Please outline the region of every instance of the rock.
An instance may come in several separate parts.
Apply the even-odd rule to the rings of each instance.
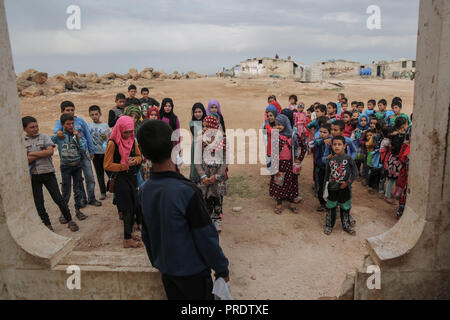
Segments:
[[[254,275],[253,274],[250,278],[252,279],[250,280],[256,280],[256,276]]]
[[[72,79],[73,85],[73,87],[77,89],[83,89],[87,88],[87,86],[86,81],[80,78],[74,78]]]
[[[86,77],[88,82],[95,83],[100,83],[100,78],[97,73],[91,72],[86,75]]]
[[[43,84],[47,81],[48,77],[48,74],[43,72],[38,72],[32,76],[31,81],[32,81],[38,84]]]
[[[43,90],[43,95],[48,96],[52,96],[56,95],[56,91],[51,88],[45,88],[41,89]]]
[[[58,83],[53,84],[48,87],[56,93],[54,94],[62,93],[66,91],[66,88],[65,83],[58,82]]]
[[[77,77],[79,76],[78,73],[70,71],[67,71],[66,73],[66,77]]]
[[[114,73],[108,73],[104,75],[100,78],[104,79],[108,79],[111,80],[117,78],[117,75]]]
[[[232,211],[237,213],[242,211],[242,207],[234,207],[233,206]]]
[[[119,87],[124,86],[125,81],[119,78],[115,78],[117,79],[112,80],[111,84],[114,86]]]
[[[23,78],[18,78],[17,81],[17,86],[18,92],[19,92],[35,84],[34,83],[34,82],[27,80]]]
[[[139,75],[140,78],[146,79],[150,80],[153,79],[153,72],[149,70],[145,71],[142,71]]]
[[[55,75],[49,79],[53,79],[59,82],[64,83],[66,82],[66,79],[64,75],[62,74],[57,74]]]
[[[33,85],[31,86],[30,86],[21,91],[21,96],[28,97],[33,97],[40,96],[43,94],[43,90],[36,86],[37,85]]]
[[[129,72],[128,72],[131,77],[131,79],[136,80],[138,79],[139,75],[139,73],[137,69],[133,68],[129,69]]]
[[[127,80],[132,79],[132,76],[128,73],[121,75],[120,74],[116,74],[117,78],[121,79],[122,80]]]
[[[105,78],[102,77],[100,83],[104,85],[110,85],[112,82],[112,80]]]
[[[343,283],[341,287],[341,291],[338,299],[341,300],[354,300],[354,294],[355,280],[356,274],[355,272],[351,272],[346,274],[346,278]]]
[[[38,71],[34,69],[29,69],[23,72],[24,73],[19,73],[18,78],[24,79],[30,81],[34,75],[38,73]]]

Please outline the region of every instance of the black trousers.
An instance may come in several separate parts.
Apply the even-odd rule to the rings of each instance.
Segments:
[[[51,196],[53,200],[58,206],[62,214],[67,221],[72,221],[71,214],[66,201],[62,196],[56,178],[55,173],[49,173],[45,174],[33,175],[31,177],[33,196],[36,208],[40,217],[42,221],[46,225],[51,225],[49,217],[44,205],[43,186],[45,186]]]
[[[174,277],[162,274],[162,280],[166,293],[168,300],[214,300],[214,295],[212,294],[213,284],[212,279],[210,275],[208,277],[202,276]]]
[[[324,208],[326,204],[325,198],[324,200],[323,196],[324,192],[325,176],[325,171],[326,171],[324,167],[319,167],[318,170],[317,178],[318,180],[318,185],[317,196],[320,203]]]
[[[105,174],[104,168],[103,165],[104,158],[104,154],[95,154],[94,157],[93,162],[96,173],[97,179],[101,194],[106,194]]]
[[[135,173],[129,172],[122,172],[117,175],[114,187],[115,189],[115,196],[116,204],[118,208],[119,212],[123,212],[124,234],[124,239],[127,240],[132,238],[132,234],[136,211],[138,209],[137,190],[137,178]]]

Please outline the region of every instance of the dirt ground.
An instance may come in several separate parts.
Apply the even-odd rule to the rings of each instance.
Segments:
[[[369,195],[360,182],[356,182],[353,191],[353,203],[352,214],[357,221],[356,228],[357,235],[353,237],[344,233],[338,219],[332,235],[327,236],[323,233],[324,213],[315,212],[318,202],[313,195],[312,184],[312,156],[308,155],[304,162],[304,168],[299,179],[299,190],[305,201],[299,206],[300,214],[296,215],[285,209],[280,217],[273,212],[275,202],[268,195],[268,177],[258,174],[262,165],[230,165],[228,195],[224,201],[224,213],[223,230],[220,237],[223,250],[230,262],[231,290],[235,299],[313,299],[338,295],[346,274],[361,266],[365,252],[365,239],[385,232],[396,223],[395,214],[397,207],[386,204],[375,195]],[[405,113],[412,114],[414,82],[403,80],[340,80],[346,87],[342,89],[326,83],[319,84],[304,84],[287,80],[196,79],[192,80],[139,81],[134,83],[140,88],[146,86],[150,88],[150,95],[160,101],[165,97],[173,97],[175,104],[175,113],[179,116],[182,127],[188,129],[192,105],[199,101],[206,105],[210,99],[217,99],[221,104],[227,128],[258,129],[262,123],[268,95],[275,94],[283,107],[287,106],[289,94],[295,94],[308,106],[317,101],[324,103],[337,100],[337,94],[343,91],[350,100],[366,101],[373,98],[377,100],[384,98],[389,101],[395,96],[403,97]],[[122,249],[123,226],[112,203],[112,194],[105,200],[101,208],[87,207],[82,211],[90,217],[79,223],[80,231],[74,234],[58,222],[59,212],[46,192],[46,205],[56,233],[77,239],[76,251],[104,251],[125,252],[131,256],[145,254],[145,249]],[[76,113],[88,121],[88,106],[96,104],[102,108],[105,122],[109,109],[113,107],[116,92],[126,93],[126,87],[66,93],[50,97],[20,98],[22,115],[32,115],[38,119],[41,132],[51,134],[54,125],[60,114],[59,104],[65,100],[72,100],[76,106]],[[60,181],[58,155],[55,151],[54,161]],[[231,211],[236,205],[244,208],[238,214]],[[181,171],[188,176],[190,167],[184,166]],[[96,185],[97,196],[99,191]]]

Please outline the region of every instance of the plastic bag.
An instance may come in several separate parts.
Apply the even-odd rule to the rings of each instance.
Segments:
[[[233,300],[232,298],[229,284],[221,277],[219,277],[219,278],[215,280],[212,292],[215,296],[215,300]]]

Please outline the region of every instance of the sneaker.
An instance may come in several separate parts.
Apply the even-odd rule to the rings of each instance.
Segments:
[[[88,202],[88,204],[94,206],[98,207],[102,206],[102,203],[101,202],[96,200],[91,200],[93,201]]]
[[[105,200],[106,198],[106,194],[104,194],[102,193],[99,199],[100,200]]]
[[[75,232],[79,230],[79,228],[77,224],[73,221],[70,221],[68,224],[68,229],[69,227],[70,231]]]
[[[50,231],[54,232],[54,230],[51,225],[46,225],[46,226]]]
[[[80,220],[84,220],[88,217],[79,210],[76,210],[76,216],[78,219],[78,220],[82,221]]]
[[[221,224],[219,220],[214,220],[214,222],[213,222],[215,227],[216,227],[217,232],[220,233],[222,230]]]
[[[69,222],[63,217],[65,216],[60,216],[59,218],[59,222],[62,224],[66,224]]]
[[[80,208],[85,208],[87,205],[87,201],[86,200],[82,200],[80,206]]]

